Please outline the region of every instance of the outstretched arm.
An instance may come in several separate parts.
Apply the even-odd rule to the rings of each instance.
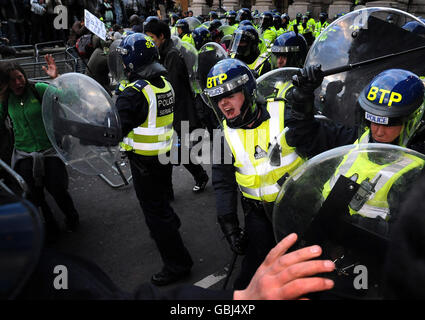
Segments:
[[[247,288],[245,290],[235,291],[233,296],[234,300],[260,300],[301,299],[306,294],[314,292],[328,290],[334,287],[333,281],[325,278],[317,277],[310,277],[317,274],[334,271],[335,266],[333,262],[326,260],[311,260],[321,255],[322,251],[319,246],[311,246],[286,254],[287,250],[297,241],[297,234],[291,234],[278,243],[269,253],[264,261],[258,269]]]

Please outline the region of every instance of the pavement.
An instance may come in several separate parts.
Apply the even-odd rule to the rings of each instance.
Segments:
[[[131,292],[144,282],[148,282],[153,274],[161,270],[162,264],[157,248],[149,235],[149,231],[145,223],[143,214],[135,193],[132,183],[114,189],[98,176],[86,176],[68,166],[70,181],[69,189],[80,215],[80,227],[77,232],[71,233],[63,232],[59,241],[52,246],[62,251],[71,253],[88,259],[99,265],[122,290]],[[194,284],[215,289],[222,288],[225,276],[233,255],[221,231],[216,218],[215,196],[211,182],[211,165],[204,165],[210,179],[204,192],[199,194],[192,193],[194,181],[189,172],[182,166],[174,166],[173,171],[173,179],[175,199],[171,204],[183,223],[179,231],[194,261],[191,274],[183,281],[160,288],[166,290],[184,283]],[[47,198],[58,220],[64,229],[63,216],[51,197]],[[124,182],[119,176],[111,170],[105,176],[115,184]],[[243,258],[239,257],[227,288],[230,288]],[[122,168],[128,178],[130,174],[128,165]],[[243,221],[239,204],[240,221]]]

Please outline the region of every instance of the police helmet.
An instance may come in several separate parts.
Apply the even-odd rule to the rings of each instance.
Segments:
[[[277,31],[278,30],[280,29],[282,25],[282,21],[280,17],[280,15],[274,14],[273,15],[273,25]]]
[[[222,24],[220,20],[218,19],[214,19],[210,24],[208,28],[211,31],[217,29],[221,26],[222,26]]]
[[[206,88],[204,91],[216,113],[225,117],[227,125],[231,128],[240,128],[253,122],[258,115],[259,110],[256,104],[257,91],[256,86],[256,81],[250,69],[243,62],[236,59],[225,59],[218,62],[209,72],[207,78]],[[244,101],[239,113],[236,117],[231,115],[227,116],[222,112],[219,106],[220,100],[238,92],[242,92],[244,96]]]
[[[192,31],[192,33],[195,44],[197,50],[200,50],[202,46],[206,43],[211,41],[211,35],[209,30],[204,27],[198,27]]]
[[[417,21],[411,21],[407,23],[402,27],[402,28],[406,30],[417,34],[424,35],[425,35],[425,26]],[[424,23],[425,23],[425,19],[421,18],[419,19]]]
[[[285,13],[281,15],[281,19],[283,24],[283,20],[286,19],[286,24],[288,24],[290,20],[290,16],[286,13]]]
[[[170,13],[170,18],[171,26],[174,26],[175,24],[179,19],[179,15],[175,14],[177,13],[172,13],[171,15]]]
[[[305,14],[305,15],[308,19],[312,18],[311,12],[309,11],[308,10]]]
[[[124,38],[117,49],[117,51],[121,56],[126,69],[129,71],[136,71],[145,65],[148,65],[158,60],[158,51],[152,39],[148,36],[144,34],[140,33],[135,33],[131,35]]]
[[[263,30],[265,30],[273,26],[273,15],[272,13],[267,11],[268,12],[263,12],[260,17],[260,28]]]
[[[149,16],[143,23],[143,30],[145,33],[145,26],[150,23],[158,22],[160,21],[158,17],[156,16]]]
[[[302,16],[302,21],[303,23],[307,23],[309,18],[305,15]]]
[[[324,22],[327,20],[328,16],[329,15],[325,12],[321,12],[319,15],[319,21]]]
[[[237,12],[233,10],[229,10],[226,14],[226,17],[229,18],[236,18],[237,14]]]
[[[249,9],[245,8],[243,8],[239,10],[236,18],[237,21],[249,20],[252,21],[252,15]]]
[[[239,27],[248,25],[254,27],[253,23],[251,22],[253,21],[248,20],[244,20],[239,23]]]
[[[425,87],[421,79],[416,75],[410,71],[399,69],[389,69],[378,74],[364,89],[361,93],[358,99],[358,103],[365,113],[365,117],[366,121],[388,126],[403,125],[402,133],[400,134],[399,145],[406,146],[408,142],[418,128],[424,111],[424,101]]]
[[[301,21],[303,15],[302,14],[298,12],[296,15],[296,19],[298,23]]]
[[[249,61],[245,61],[251,57],[257,57],[259,53],[258,45],[260,41],[258,33],[255,27],[248,25],[244,25],[239,27],[235,31],[232,36],[232,40],[230,48],[230,52],[235,54],[235,58],[240,59],[246,62],[250,63]]]
[[[190,30],[188,22],[187,23],[186,19],[181,19],[177,21],[175,27],[180,28],[181,28],[183,34],[187,34],[190,33]]]
[[[290,31],[283,34],[276,38],[270,50],[275,56],[283,55],[287,56],[287,60],[286,67],[302,67],[307,54],[308,48],[307,43],[305,39],[301,34],[297,34],[293,31]]]
[[[218,19],[219,18],[217,12],[215,11],[210,11],[209,14],[208,14],[211,21],[215,19]]]

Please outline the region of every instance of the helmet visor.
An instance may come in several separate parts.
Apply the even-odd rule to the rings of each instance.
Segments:
[[[235,54],[237,58],[238,57],[243,57],[248,56],[251,52],[251,43],[255,42],[255,36],[248,32],[240,31],[238,31],[234,33],[232,41],[230,46],[230,50],[231,54]]]

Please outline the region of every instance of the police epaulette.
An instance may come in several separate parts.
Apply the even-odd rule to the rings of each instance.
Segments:
[[[138,80],[132,84],[131,87],[132,87],[137,90],[140,91],[149,84],[147,81],[143,80]]]

